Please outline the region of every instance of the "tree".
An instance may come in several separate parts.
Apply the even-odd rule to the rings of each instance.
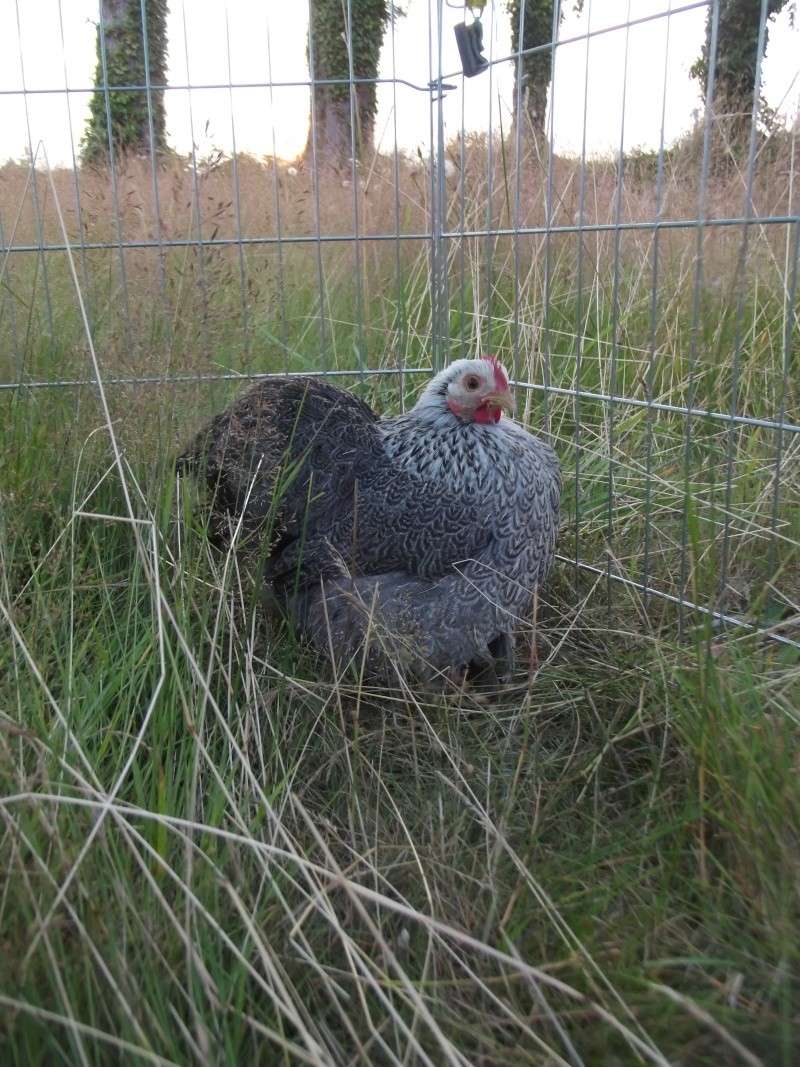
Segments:
[[[745,125],[752,110],[758,54],[758,45],[762,0],[719,0],[719,7],[714,94],[718,112],[725,112],[738,119],[737,126],[741,128]],[[713,11],[710,7],[707,15],[705,39],[701,55],[692,68],[692,75],[705,84],[708,75]],[[767,20],[786,6],[788,0],[766,0],[766,14]],[[768,25],[766,25],[762,43],[765,51],[768,37]]]
[[[350,0],[351,25],[348,32],[348,0],[310,0],[309,63],[313,80],[330,79],[348,79],[350,75],[348,39],[352,42],[352,70],[354,78],[376,78],[381,47],[390,12],[390,4],[385,0]],[[314,150],[319,165],[340,168],[347,164],[353,153],[350,88],[349,83],[314,85],[314,125],[309,131],[305,155],[311,160]],[[372,150],[377,102],[375,82],[356,84],[354,88],[356,157],[363,158]]]
[[[553,50],[548,47],[515,60],[514,121],[518,122],[517,107],[520,99],[523,114],[536,134],[544,136],[548,88],[552,77]],[[553,34],[554,0],[508,0],[508,10],[511,18],[512,48],[513,53],[551,44]],[[520,41],[520,9],[524,7],[521,46]],[[562,15],[560,0],[555,0],[559,5],[559,22]]]
[[[100,19],[97,29],[97,61],[94,92],[90,102],[90,116],[82,147],[83,161],[98,163],[107,161],[109,153],[109,115],[111,126],[111,141],[116,154],[162,152],[165,148],[164,90],[154,88],[149,94],[143,89],[106,89],[105,85],[163,85],[166,78],[166,36],[167,0],[131,0],[101,0]],[[150,113],[152,111],[152,142],[151,146]]]

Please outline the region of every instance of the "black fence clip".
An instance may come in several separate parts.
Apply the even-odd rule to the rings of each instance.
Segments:
[[[462,70],[465,77],[471,78],[481,73],[488,68],[489,64],[483,54],[483,28],[480,18],[476,18],[470,25],[463,22],[456,25],[454,31],[462,65]]]

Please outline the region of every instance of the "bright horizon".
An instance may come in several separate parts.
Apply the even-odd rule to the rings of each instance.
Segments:
[[[221,85],[225,88],[166,91],[167,142],[182,155],[191,154],[192,136],[200,157],[217,148],[229,155],[235,138],[237,150],[261,157],[273,154],[290,161],[302,152],[308,130],[309,94],[307,85],[228,89],[227,83],[307,81],[305,3],[288,13],[285,0],[231,0],[219,5],[171,2],[168,23],[168,84]],[[701,7],[558,46],[551,97],[555,147],[562,154],[580,154],[585,132],[587,154],[597,156],[634,148],[653,149],[659,146],[664,86],[664,139],[669,145],[690,129],[702,104],[700,87],[688,74],[702,46],[706,10]],[[0,90],[5,91],[0,136],[0,161],[25,158],[29,137],[34,146],[43,140],[52,164],[70,166],[85,126],[90,92],[64,92],[64,88],[89,91],[94,78],[97,0],[39,0],[35,5],[5,0],[0,3]],[[397,77],[423,86],[439,71],[435,36],[436,0],[405,0],[406,13],[386,32],[379,77],[392,78],[393,62]],[[451,78],[458,88],[445,97],[444,112],[447,139],[461,131],[462,107],[466,132],[508,129],[513,105],[513,65],[509,61],[473,79]],[[375,144],[383,151],[393,150],[396,124],[398,148],[407,153],[428,152],[430,120],[429,95],[403,85],[379,84]],[[789,122],[800,104],[800,26],[792,27],[786,10],[771,22],[769,47],[763,66],[763,96]],[[561,41],[667,11],[670,0],[587,0],[581,15],[569,4],[559,33]],[[511,52],[510,20],[503,0],[488,3],[483,17],[486,56],[500,57]],[[443,67],[446,75],[461,67],[452,31],[460,12],[444,5]],[[23,69],[28,98],[22,96]],[[59,90],[39,95],[30,90]]]

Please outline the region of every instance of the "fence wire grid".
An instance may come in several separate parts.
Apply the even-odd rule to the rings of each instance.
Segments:
[[[394,11],[383,43],[392,76],[368,80],[350,76],[323,82],[347,88],[353,117],[358,84],[373,80],[391,95],[390,116],[373,156],[358,163],[353,121],[350,170],[333,172],[319,156],[313,79],[273,80],[272,57],[281,28],[269,8],[263,81],[235,81],[227,39],[228,80],[193,84],[184,14],[185,82],[151,84],[147,61],[144,84],[109,85],[103,32],[99,49],[109,129],[111,93],[145,94],[151,152],[135,160],[117,158],[109,136],[107,170],[80,165],[49,169],[44,146],[28,139],[29,165],[6,166],[0,203],[2,395],[34,406],[43,391],[72,396],[76,412],[97,383],[88,368],[68,267],[73,255],[106,385],[117,390],[120,418],[142,419],[138,399],[149,387],[190,412],[217,406],[226,384],[273,375],[319,373],[352,380],[399,403],[425,375],[464,354],[494,351],[512,368],[521,418],[554,441],[565,472],[562,572],[580,597],[584,580],[605,579],[610,610],[623,585],[646,611],[660,608],[681,633],[699,617],[760,632],[800,649],[797,608],[800,417],[797,394],[798,256],[797,130],[769,120],[762,95],[762,47],[758,49],[751,112],[737,119],[715,105],[719,0],[672,5],[613,25],[593,25],[599,3],[585,0],[583,34],[563,35],[556,3],[551,41],[539,48],[496,56],[497,1],[484,10],[488,69],[478,77],[491,103],[499,69],[516,64],[516,100],[490,112],[487,133],[471,134],[466,123],[464,76],[445,67],[444,41],[452,33],[447,0],[427,1],[429,81],[421,85],[398,68]],[[544,133],[510,117],[524,114],[522,63],[526,55],[570,47],[585,50],[582,151],[576,158],[557,153],[554,101],[562,91],[555,62]],[[694,131],[672,144],[665,135],[670,37],[697,9],[710,12],[710,43],[702,111]],[[625,139],[628,58],[642,32],[656,22],[665,25],[664,72],[654,79],[653,114],[661,130],[657,151],[632,153]],[[624,68],[607,73],[621,81],[624,106],[614,158],[595,158],[586,149],[591,114],[590,55],[596,39],[613,33],[624,37]],[[193,147],[188,158],[158,156],[154,146],[154,93],[186,92]],[[277,152],[276,113],[288,91],[308,96],[311,134],[303,161],[291,166]],[[196,146],[202,93],[229,92],[231,153],[201,156]],[[23,107],[29,132],[31,101],[44,94],[59,97],[75,144],[73,101],[96,87],[67,84],[55,88],[25,85],[25,47],[17,19],[21,87],[0,91],[5,104]],[[236,99],[255,92],[270,106],[262,160],[236,151]],[[427,156],[400,150],[397,118],[413,93],[431,100]],[[460,130],[445,123],[445,99],[461,97]],[[760,45],[767,31],[768,2],[761,0]],[[146,6],[141,0],[142,32],[147,43]]]

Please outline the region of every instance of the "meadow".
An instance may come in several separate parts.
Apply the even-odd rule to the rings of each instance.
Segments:
[[[797,149],[790,134],[759,141],[751,205],[742,155],[717,145],[705,179],[697,140],[617,164],[546,158],[530,144],[518,166],[511,145],[477,139],[447,149],[448,356],[494,351],[515,371],[519,417],[557,447],[565,476],[560,559],[537,605],[538,667],[529,666],[530,628],[520,633],[520,677],[493,701],[466,691],[372,690],[349,668],[332,674],[289,635],[264,624],[253,574],[207,541],[201,497],[172,470],[178,447],[254,373],[331,371],[384,412],[412,402],[431,365],[430,174],[422,160],[377,158],[353,181],[251,159],[129,160],[117,173],[0,167],[0,241],[24,248],[3,256],[0,307],[0,1051],[4,1063],[614,1064],[794,1064],[798,1058],[800,591]],[[716,225],[748,214],[782,221]]]

